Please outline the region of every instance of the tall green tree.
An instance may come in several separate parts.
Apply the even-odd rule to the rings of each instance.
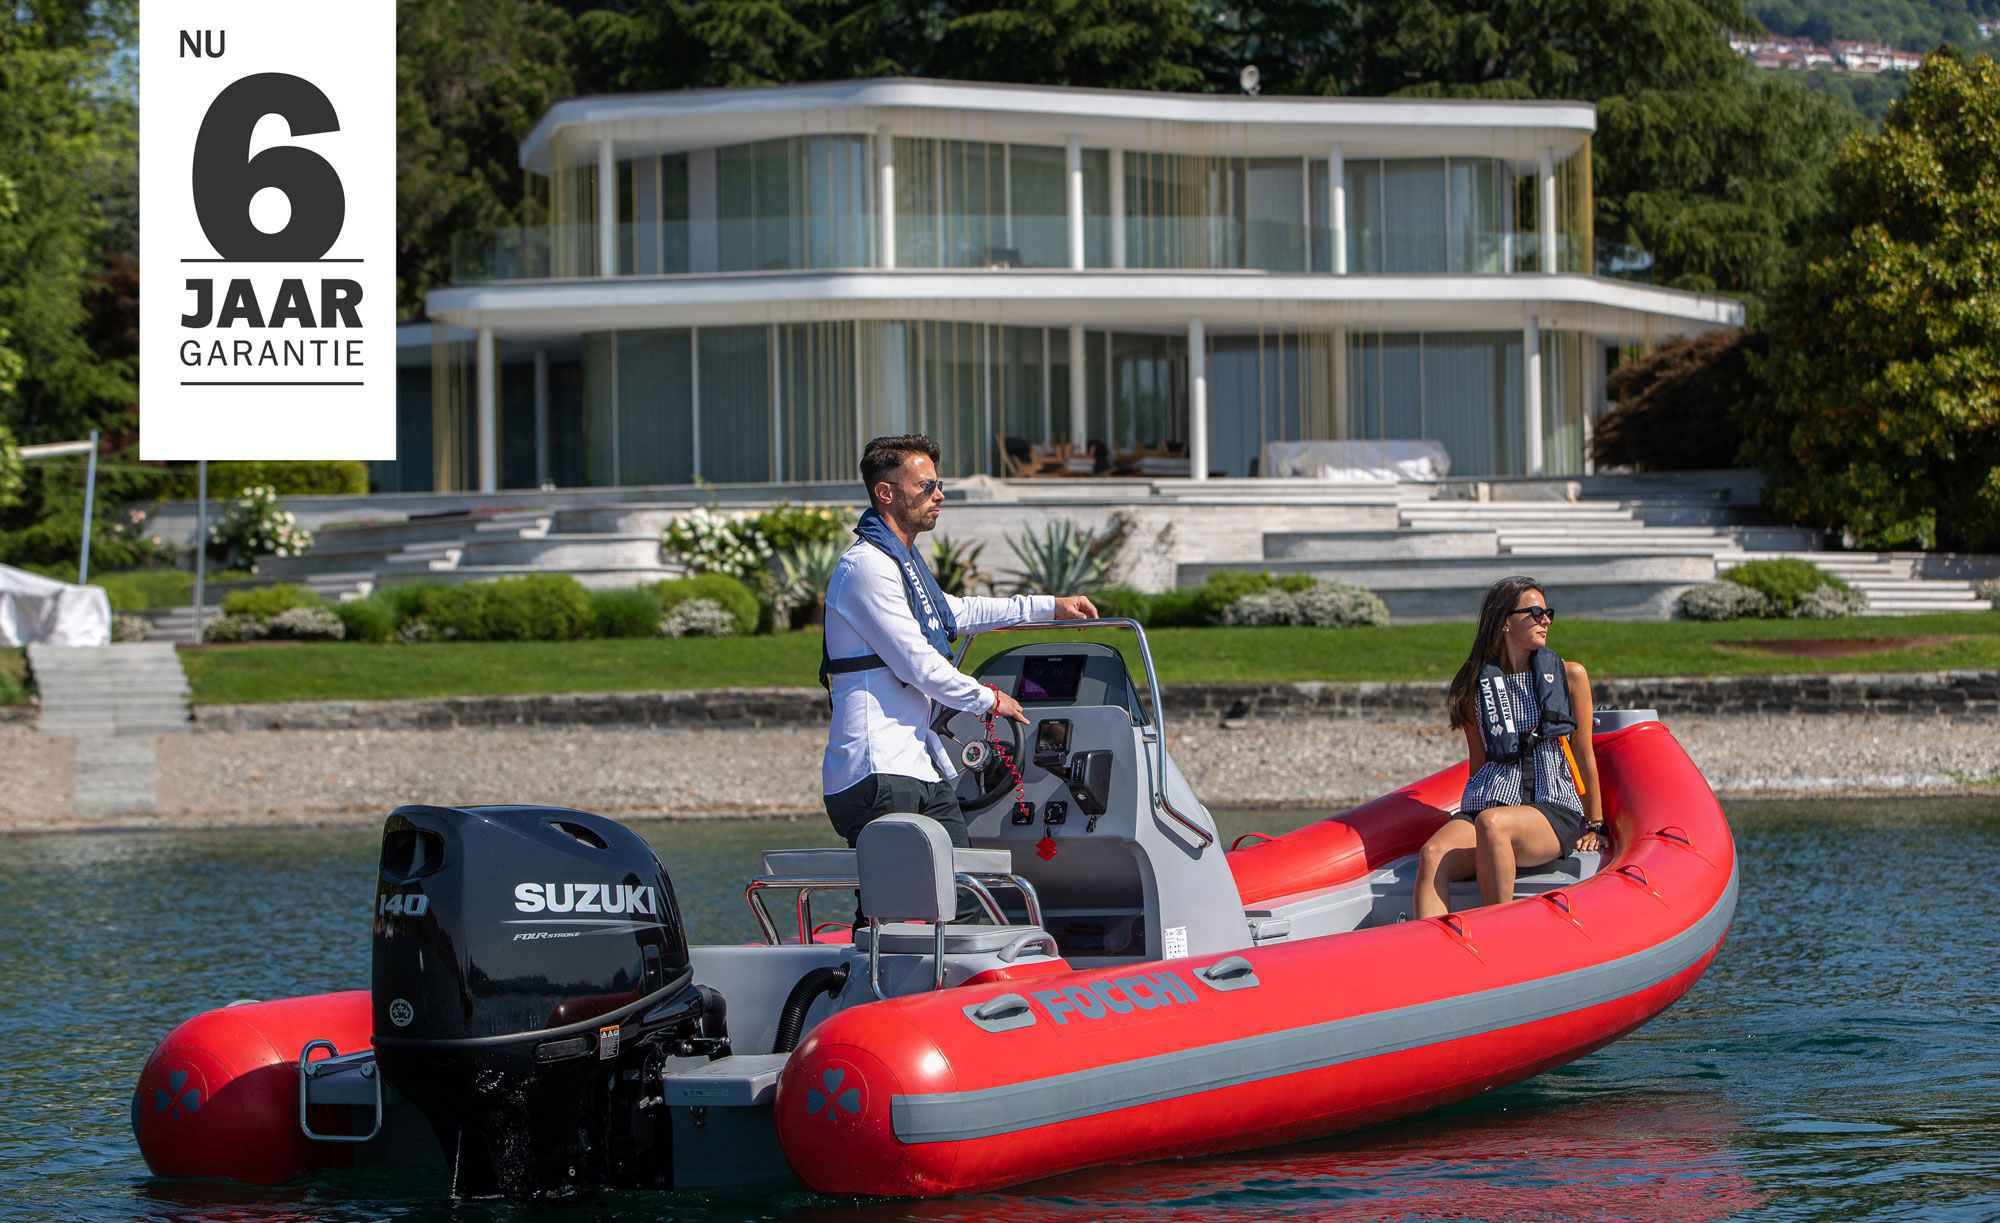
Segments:
[[[1327,5],[1308,0],[1247,0],[1235,25],[1246,55],[1263,69],[1265,92],[1434,97],[1567,99],[1595,103],[1600,118],[1593,149],[1596,235],[1652,251],[1658,280],[1672,287],[1729,293],[1747,299],[1754,317],[1782,274],[1787,254],[1824,212],[1823,173],[1855,122],[1849,107],[1778,74],[1760,75],[1729,49],[1723,33],[1756,27],[1736,0],[1403,0],[1399,3]]]
[[[550,105],[576,92],[570,65],[571,20],[565,12],[535,0],[400,0],[398,7],[398,87],[397,206],[399,315],[420,318],[426,291],[450,282],[453,236],[537,222],[518,158],[519,143]]]
[[[1774,510],[1793,521],[1848,532],[1861,544],[2000,550],[2000,69],[1989,56],[1971,61],[1945,52],[1932,55],[1913,77],[1908,95],[1891,109],[1882,133],[1857,136],[1846,145],[1831,175],[1832,221],[1780,298],[1761,375],[1773,392],[1755,423],[1746,456],[1768,473],[1767,495]]]
[[[23,364],[15,391],[4,405],[4,422],[24,441],[64,440],[83,436],[90,428],[129,431],[135,394],[133,361],[103,359],[89,346],[87,284],[136,199],[135,114],[127,61],[120,58],[134,27],[131,0],[79,3],[51,0],[0,12],[0,174],[13,182],[18,209],[0,253],[0,325]]]
[[[1214,22],[1206,6],[1191,0],[979,0],[952,6],[937,45],[926,66],[928,75],[961,79],[1140,90],[1200,90],[1208,83],[1201,66]]]

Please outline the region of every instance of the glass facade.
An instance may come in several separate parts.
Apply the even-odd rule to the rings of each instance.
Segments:
[[[1543,207],[1553,197],[1556,271],[1593,272],[1590,141],[1558,161],[1524,131],[1513,150],[1477,157],[1343,158],[1344,223],[1329,215],[1329,158],[1240,156],[1211,150],[1131,149],[1119,153],[1116,216],[1109,149],[1081,150],[1085,266],[1097,268],[1330,272],[1338,234],[1349,273],[1491,275],[1543,271]],[[864,132],[789,137],[694,151],[637,152],[625,141],[611,149],[617,232],[608,240],[616,276],[876,267],[885,264],[877,239],[880,140]],[[892,138],[894,265],[909,268],[1065,267],[1069,265],[1065,147],[898,134]],[[549,226],[465,237],[453,252],[459,280],[597,276],[606,253],[597,206],[602,148],[583,133],[564,129],[550,139]]]
[[[841,481],[851,475],[862,441],[881,434],[922,432],[939,442],[946,476],[1007,475],[1006,450],[1061,440],[1104,442],[1111,454],[1184,453],[1190,436],[1186,335],[1087,330],[1082,354],[1087,366],[1083,437],[1077,440],[1070,410],[1068,331],[925,320],[849,321],[597,333],[584,338],[579,417],[584,484],[603,485]],[[1456,476],[1525,476],[1529,462],[1521,332],[1361,332],[1328,326],[1209,338],[1209,468],[1236,477],[1260,475],[1266,444],[1287,441],[1428,439],[1444,445]],[[1545,329],[1542,333],[1542,474],[1580,475],[1598,341],[1585,334]],[[503,470],[511,475],[526,459],[503,452]]]
[[[1007,474],[1009,452],[1063,440],[1178,458],[1191,442],[1187,333],[1158,325],[1159,311],[1097,320],[1075,352],[1067,326],[962,322],[949,303],[911,299],[886,305],[771,307],[752,325],[620,329],[550,339],[565,355],[550,367],[549,436],[537,439],[533,367],[503,343],[498,368],[499,479],[517,488],[545,473],[558,485],[808,482],[851,479],[860,443],[882,433],[925,431],[941,444],[946,475]],[[810,133],[710,148],[677,147],[670,124],[560,129],[548,141],[547,225],[474,238],[453,249],[456,280],[636,277],[878,268],[1065,268],[1071,263],[1067,147],[991,140],[968,116],[902,117],[891,135],[867,112],[827,112]],[[1558,161],[1539,131],[1498,132],[1480,157],[1240,156],[1238,131],[1161,125],[1153,148],[1081,148],[1084,266],[1102,269],[1478,276],[1592,271],[1589,138]],[[1304,313],[1252,334],[1209,323],[1209,469],[1235,476],[1257,475],[1270,442],[1431,438],[1448,448],[1454,475],[1522,475],[1529,467],[1521,331],[1372,333],[1346,322]],[[376,478],[405,487],[467,488],[477,480],[470,345],[438,343],[424,404],[410,378],[411,411],[402,431],[432,454],[427,473],[382,468]],[[1601,356],[1593,336],[1550,328],[1542,333],[1541,469],[1552,476],[1579,473]],[[1071,405],[1071,369],[1082,366],[1085,403]],[[884,151],[893,159],[893,189],[882,199]]]

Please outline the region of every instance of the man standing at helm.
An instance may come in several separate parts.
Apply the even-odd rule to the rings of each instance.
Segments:
[[[942,592],[917,548],[918,537],[936,526],[945,498],[936,467],[940,449],[926,436],[878,437],[867,444],[859,468],[870,503],[856,527],[857,541],[838,561],[827,590],[822,680],[831,693],[832,723],[823,765],[824,804],[834,828],[852,846],[867,823],[886,813],[920,813],[941,823],[954,846],[970,846],[966,825],[950,780],[959,770],[929,727],[930,702],[981,715],[997,715],[1025,724],[1028,718],[1014,697],[980,684],[957,669],[951,660],[949,642],[956,635],[1027,622],[1094,618],[1097,611],[1086,596],[1025,595],[1008,598],[955,597]]]

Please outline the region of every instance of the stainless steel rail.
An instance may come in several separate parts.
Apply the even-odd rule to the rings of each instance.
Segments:
[[[1130,618],[1099,618],[1084,620],[1041,621],[984,630],[990,632],[1091,630],[1109,628],[1130,628],[1137,636],[1152,704],[1152,725],[1144,729],[1155,745],[1156,759],[1151,778],[1151,796],[1154,807],[1163,812],[1198,839],[1200,849],[1205,849],[1216,840],[1213,834],[1173,806],[1166,792],[1167,763],[1162,698],[1150,646],[1143,626]],[[961,636],[954,658],[954,663],[962,663],[974,633]]]

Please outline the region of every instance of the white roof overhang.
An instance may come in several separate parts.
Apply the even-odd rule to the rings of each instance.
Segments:
[[[1582,275],[1460,276],[1339,276],[1253,272],[1133,272],[893,270],[881,271],[729,274],[504,283],[435,289],[427,297],[430,317],[466,328],[492,327],[502,338],[671,327],[753,325],[833,319],[925,319],[1025,326],[1085,326],[1126,330],[1178,330],[1200,317],[1212,334],[1261,328],[1341,325],[1393,331],[1510,330],[1537,316],[1545,327],[1590,331],[1610,339],[1648,334],[1690,334],[1743,325],[1743,306],[1734,300]]]
[[[1167,93],[886,78],[814,84],[581,97],[554,104],[520,144],[520,165],[547,174],[555,132],[611,140],[621,156],[722,146],[790,136],[889,129],[897,134],[1061,146],[1074,134],[1088,147],[1189,151],[1207,143],[1234,156],[1326,156],[1331,142],[1340,141],[1348,157],[1480,156],[1520,161],[1552,146],[1560,159],[1579,148],[1596,127],[1593,105],[1567,101],[1272,97]],[[596,157],[595,149],[581,146],[573,155],[578,160]],[[1216,139],[1203,141],[1190,130],[1213,129]]]

